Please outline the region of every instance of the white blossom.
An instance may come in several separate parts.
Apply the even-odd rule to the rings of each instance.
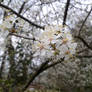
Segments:
[[[38,35],[37,39],[40,41],[35,42],[33,46],[33,50],[36,51],[35,56],[38,55],[44,57],[50,58],[51,56],[59,58],[61,58],[65,57],[65,60],[67,60],[72,57],[73,57],[74,53],[75,55],[77,43],[74,42],[71,34],[69,29],[66,27],[61,26],[63,25],[54,25],[52,26],[46,26],[44,31]]]

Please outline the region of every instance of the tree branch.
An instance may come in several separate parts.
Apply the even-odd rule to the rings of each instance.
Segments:
[[[48,60],[41,65],[39,69],[35,72],[27,84],[23,89],[23,92],[24,92],[33,81],[39,74],[48,69],[62,62],[63,60],[64,62],[64,58],[59,59],[57,62],[56,62],[49,65],[48,64],[50,60]]]
[[[75,36],[75,38],[77,38],[82,41],[87,48],[91,50],[92,50],[92,46],[91,48],[88,43],[81,37],[79,36]]]
[[[12,9],[7,6],[0,3],[0,6],[4,8],[9,10],[19,17],[26,21],[30,24],[36,27],[44,30],[44,26],[41,26],[34,23],[29,20],[18,13]]]
[[[19,11],[19,14],[21,14],[22,10],[23,10],[26,3],[25,1],[24,1]]]
[[[47,70],[47,69],[52,67],[64,61],[64,58],[59,59],[58,61],[51,64],[44,67],[43,70]]]
[[[83,26],[84,26],[86,21],[87,21],[88,18],[91,13],[92,9],[92,6],[91,9],[83,22],[79,30],[79,34],[77,35],[80,35],[80,33],[82,30]]]
[[[34,39],[36,38],[31,38],[19,35],[13,33],[9,33],[9,35],[11,35],[21,38],[27,39],[28,40],[39,41],[39,40]]]
[[[78,54],[88,51],[88,48],[84,48],[84,49],[77,51],[77,55]]]
[[[44,66],[46,66],[48,64],[49,60],[45,61],[47,62],[42,63],[38,70],[36,71],[28,82],[22,90],[22,92],[24,92],[29,86],[33,81],[43,70],[42,70]]]
[[[81,58],[92,58],[92,55],[76,55],[76,57]]]
[[[0,79],[2,79],[3,72],[5,65],[5,61],[6,53],[3,57],[3,60],[1,64],[0,71]],[[5,50],[5,52],[6,52],[6,51]]]
[[[65,8],[63,21],[63,25],[67,24],[66,23],[67,14],[70,3],[70,0],[67,0],[67,2]]]

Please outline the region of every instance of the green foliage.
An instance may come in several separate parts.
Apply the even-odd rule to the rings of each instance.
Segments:
[[[10,80],[0,79],[0,84],[3,86],[10,87],[14,81],[13,79]]]
[[[11,89],[12,91],[12,87],[11,87],[13,82],[15,81],[13,79],[9,80],[4,79],[0,79],[0,92],[2,92],[7,91],[12,92]]]
[[[0,92],[4,91],[3,90],[1,86],[0,88]]]

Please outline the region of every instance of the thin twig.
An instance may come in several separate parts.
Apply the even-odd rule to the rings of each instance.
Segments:
[[[76,55],[76,57],[81,58],[92,58],[92,55]]]
[[[91,8],[85,19],[82,24],[79,30],[79,34],[77,35],[80,35],[80,33],[82,30],[83,26],[84,26],[86,21],[87,21],[88,18],[91,13],[92,9],[92,6]]]
[[[9,33],[9,35],[12,35],[17,37],[22,38],[29,40],[30,40],[39,41],[34,38],[31,38],[19,35],[18,35],[14,33]]]
[[[77,38],[83,42],[84,44],[88,49],[92,50],[92,48],[83,38],[79,36],[75,36],[75,38]]]
[[[27,2],[23,2],[23,3],[19,11],[19,13],[20,15],[23,10],[26,3]]]

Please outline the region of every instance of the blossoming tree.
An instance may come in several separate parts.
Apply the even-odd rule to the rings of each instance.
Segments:
[[[1,1],[0,6],[1,7],[0,11],[1,15],[0,24],[0,55],[1,59],[0,74],[1,83],[0,85],[1,89],[5,92],[7,92],[11,90],[17,92],[19,92],[14,89],[20,86],[20,90],[25,91],[29,86],[35,79],[37,76],[46,70],[56,65],[62,63],[60,62],[75,61],[76,59],[76,52],[77,44],[72,35],[71,29],[66,23],[67,16],[68,10],[70,4],[70,0],[67,0],[67,2],[64,6],[63,3],[65,3],[57,0],[46,1],[42,0],[31,0],[33,1],[27,0],[4,0],[6,1]],[[63,13],[65,15],[61,17],[60,17]],[[57,11],[59,11],[64,11],[61,13]],[[49,4],[49,8],[47,10],[47,8]],[[66,7],[65,8],[65,9],[62,8]],[[58,12],[57,14],[55,13]]]

